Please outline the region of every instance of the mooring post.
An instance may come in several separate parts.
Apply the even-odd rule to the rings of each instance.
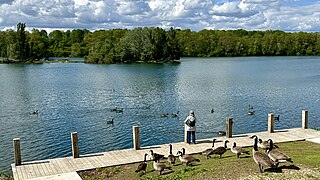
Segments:
[[[226,136],[227,138],[231,138],[232,136],[232,128],[233,120],[232,122],[233,118],[231,117],[227,117],[226,120]]]
[[[302,110],[302,129],[308,129],[308,111],[306,110]]]
[[[134,150],[140,150],[140,133],[139,126],[133,126],[133,140]]]
[[[72,151],[73,158],[79,158],[79,154],[78,143],[78,136],[77,132],[71,132],[72,149]]]
[[[269,113],[268,116],[268,131],[269,133],[273,133],[274,131],[274,114],[273,113]]]
[[[15,138],[13,139],[14,153],[14,161],[16,166],[21,165],[21,155],[20,144],[20,140],[19,138]]]

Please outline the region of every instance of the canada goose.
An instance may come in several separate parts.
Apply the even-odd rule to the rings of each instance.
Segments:
[[[160,161],[160,158],[161,160],[164,156],[164,155],[152,152],[154,151],[152,150],[150,150],[150,154],[152,158],[152,160],[154,160],[158,162]]]
[[[225,136],[226,134],[226,132],[224,131],[218,131],[218,134],[222,136]]]
[[[192,156],[190,155],[185,153],[185,148],[182,148],[181,151],[183,156],[186,157]],[[177,153],[177,155],[178,155],[178,154]]]
[[[278,167],[279,163],[284,162],[289,162],[293,163],[293,162],[290,157],[280,151],[276,149],[273,149],[273,147],[274,145],[272,140],[270,139],[268,140],[270,148],[267,148],[266,153],[270,158],[271,159],[276,163],[276,167]]]
[[[275,120],[279,121],[280,115],[276,115],[278,116],[274,116],[274,120]]]
[[[179,155],[179,158],[182,163],[186,163],[186,167],[187,166],[191,165],[192,162],[200,162],[200,160],[196,158],[192,157],[194,156],[188,155],[183,155],[183,154],[180,150],[179,152],[178,150],[177,155]]]
[[[173,112],[171,116],[174,117],[172,118],[178,117],[179,112],[178,110],[176,114],[174,113]]]
[[[214,109],[212,107],[211,112],[212,113],[214,113]]]
[[[214,144],[216,140],[217,139],[213,139],[212,143],[212,147],[203,151],[201,154],[206,156],[207,160],[209,158],[212,153],[214,149]]]
[[[144,162],[142,162],[140,163],[135,171],[135,172],[146,171],[147,164],[146,161],[146,157],[148,156],[147,152],[144,156]]]
[[[258,137],[255,135],[254,135],[250,138],[254,139],[254,142],[252,155],[254,160],[259,167],[259,170],[261,174],[264,171],[263,168],[265,166],[274,168],[275,166],[274,162],[269,157],[269,156],[264,153],[258,151]]]
[[[167,113],[165,114],[161,114],[160,117],[168,117],[169,114]]]
[[[169,166],[167,166],[164,164],[156,161],[156,159],[154,159],[153,162],[153,166],[154,170],[155,170],[159,171],[159,175],[161,175],[162,171],[166,169],[172,170],[173,169]]]
[[[172,146],[173,145],[169,144],[169,154],[167,159],[170,164],[175,164],[176,157],[175,159],[175,157],[172,153]]]
[[[225,140],[223,148],[222,146],[215,148],[212,152],[212,154],[217,154],[221,156],[218,158],[221,158],[223,154],[227,151],[227,143],[230,141],[226,140]]]
[[[119,108],[117,107],[111,110],[112,111],[118,113],[123,113],[123,108]]]
[[[254,115],[255,113],[255,111],[248,111],[248,115]]]
[[[236,146],[236,142],[234,142],[232,149],[231,147],[231,152],[235,153],[237,156],[238,159],[241,154],[245,154],[250,155],[249,151],[244,150],[242,147],[238,146]]]
[[[253,109],[253,106],[251,106],[250,103],[248,108],[249,110]]]
[[[107,124],[113,124],[113,120],[115,119],[112,118],[108,120],[107,119]]]
[[[263,140],[259,138],[258,141],[258,147],[264,149],[270,148],[269,142],[267,141],[263,141]],[[279,148],[276,144],[273,144],[274,147]]]
[[[34,115],[38,115],[38,110],[34,111],[29,114]]]

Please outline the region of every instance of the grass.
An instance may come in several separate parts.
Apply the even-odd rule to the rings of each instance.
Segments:
[[[0,169],[0,180],[13,180],[13,176],[12,173],[8,173],[2,172]]]
[[[147,170],[146,173],[142,172],[138,173],[134,172],[139,163],[97,169],[79,172],[79,174],[84,180],[123,179],[128,179],[132,180],[139,179],[146,180],[151,179],[160,180],[164,179],[181,180],[188,179],[192,180],[215,179],[320,179],[320,144],[310,143],[312,142],[299,141],[301,142],[293,142],[277,144],[280,148],[281,151],[288,155],[293,159],[294,163],[282,163],[277,170],[266,169],[266,172],[262,173],[258,173],[258,168],[251,156],[246,156],[242,155],[242,158],[236,158],[236,155],[229,151],[226,152],[220,160],[217,156],[210,159],[206,159],[205,156],[198,154],[194,154],[195,157],[200,159],[200,163],[194,164],[196,165],[187,168],[185,164],[181,165],[180,161],[177,160],[178,165],[172,167],[172,171],[165,170],[160,177],[158,172],[153,170],[152,161],[148,162]],[[250,155],[253,149],[250,147],[245,149],[250,150]],[[167,163],[164,159],[162,162]]]

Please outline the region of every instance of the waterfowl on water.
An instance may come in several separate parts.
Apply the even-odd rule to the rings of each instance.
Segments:
[[[176,112],[178,113],[172,113],[171,115],[173,118],[178,117],[179,111]]]
[[[201,154],[206,156],[207,160],[210,156],[210,154],[211,156],[214,149],[214,144],[216,140],[217,139],[213,139],[212,143],[212,147],[207,149],[203,151],[202,152]]]
[[[107,120],[107,124],[113,124],[113,122],[114,118],[109,118],[111,119]]]
[[[148,156],[147,152],[144,156],[144,161],[140,163],[135,171],[135,172],[146,171],[147,165],[146,161],[146,157]]]
[[[285,162],[289,162],[293,163],[292,159],[288,156],[277,149],[272,148],[274,147],[273,141],[270,138],[268,141],[269,143],[269,147],[271,148],[267,148],[266,153],[269,157],[271,159],[276,163],[276,167],[278,167],[278,164],[281,163]]]
[[[223,148],[222,146],[215,148],[212,152],[212,154],[216,154],[220,156],[219,158],[221,158],[223,154],[227,151],[228,147],[227,149],[227,143],[230,141],[226,140],[225,140]]]
[[[154,151],[152,150],[150,150],[150,155],[153,161],[154,160],[158,162],[160,161],[160,159],[164,158],[164,155],[152,152]]]
[[[29,114],[34,115],[38,115],[38,110],[34,111]]]
[[[250,155],[249,151],[245,150],[241,147],[240,146],[236,146],[236,142],[234,142],[233,145],[232,149],[231,147],[231,152],[235,153],[237,156],[238,159],[241,154],[245,154]]]
[[[222,136],[225,136],[226,134],[226,132],[224,131],[218,131],[218,134]]]
[[[273,160],[266,154],[258,151],[258,137],[255,135],[254,135],[250,138],[254,139],[254,142],[252,155],[254,160],[259,167],[259,169],[260,173],[264,172],[263,167],[270,167],[274,168],[275,166],[275,164]]]
[[[167,158],[167,161],[171,164],[175,164],[176,157],[172,154],[172,146],[173,145],[169,144],[169,154]]]
[[[214,109],[212,107],[211,112],[212,113],[214,113]]]
[[[186,163],[186,167],[187,166],[191,165],[192,162],[200,162],[200,160],[196,158],[192,157],[194,156],[183,154],[183,152],[179,151],[178,150],[177,155],[178,155],[180,160],[182,163]]]
[[[276,115],[278,116],[274,116],[274,120],[275,120],[279,121],[280,115]]]
[[[119,108],[117,107],[111,110],[112,111],[118,113],[123,113],[123,108]]]
[[[160,117],[168,117],[170,115],[167,113],[165,114],[161,114]]]
[[[254,115],[255,113],[255,111],[248,111],[248,115]]]

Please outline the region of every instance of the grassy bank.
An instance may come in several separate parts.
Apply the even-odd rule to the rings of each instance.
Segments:
[[[185,164],[181,165],[180,161],[177,159],[177,165],[172,167],[172,171],[168,170],[164,171],[163,175],[159,176],[158,172],[153,170],[152,161],[148,162],[147,172],[134,173],[138,164],[133,164],[111,167],[79,172],[80,176],[85,180],[102,179],[132,179],[130,180],[139,179],[192,179],[196,180],[211,179],[320,179],[320,144],[311,143],[309,142],[302,141],[298,142],[294,142],[278,144],[281,151],[292,157],[294,163],[286,163],[280,164],[277,170],[268,169],[262,174],[258,172],[258,168],[251,156],[244,156],[241,158],[237,158],[232,152],[228,151],[223,155],[223,158],[213,157],[207,160],[204,156],[197,154],[193,156],[200,159],[200,163],[194,164],[196,165],[187,168]],[[253,148],[246,148],[251,154]],[[166,159],[161,161],[167,164]]]
[[[0,170],[0,180],[13,180],[13,178],[12,174],[6,173],[4,173],[4,172]]]

